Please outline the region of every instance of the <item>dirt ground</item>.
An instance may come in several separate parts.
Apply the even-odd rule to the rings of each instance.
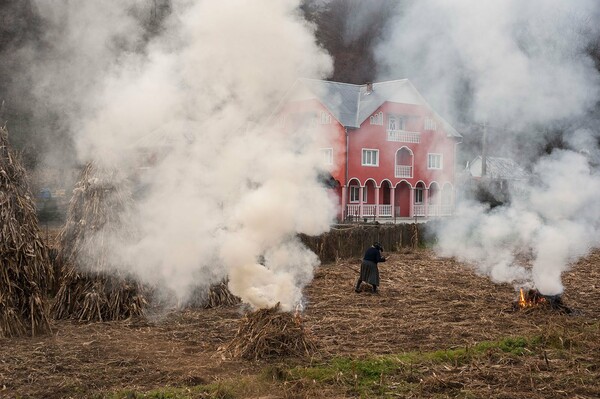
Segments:
[[[510,337],[545,336],[557,338],[566,349],[561,351],[544,350],[543,356],[529,356],[507,365],[503,358],[489,358],[464,366],[433,366],[423,371],[421,392],[411,397],[456,397],[585,398],[600,397],[600,331],[600,253],[596,252],[577,263],[564,276],[565,293],[562,300],[577,313],[568,315],[546,309],[533,309],[515,312],[512,307],[517,295],[512,286],[492,283],[488,278],[476,275],[471,269],[452,260],[437,258],[429,249],[410,253],[397,253],[380,267],[382,279],[380,294],[355,293],[353,287],[358,271],[358,260],[351,260],[320,266],[313,282],[306,289],[306,307],[302,319],[321,349],[314,362],[324,362],[339,357],[362,359],[384,354],[398,354],[470,347],[484,341],[496,341]],[[0,340],[0,398],[67,398],[100,397],[125,390],[144,392],[164,386],[191,386],[257,375],[268,364],[226,359],[219,348],[233,338],[243,311],[237,308],[191,309],[150,315],[144,320],[88,324],[79,324],[67,321],[53,322],[53,336]],[[295,392],[278,393],[277,386],[267,397],[356,397],[352,392],[332,386],[331,394],[323,396],[301,387]],[[282,363],[302,364],[302,361],[282,359]],[[385,397],[407,397],[387,393]],[[568,349],[563,343],[568,340],[571,344]],[[391,380],[388,388],[399,382]]]

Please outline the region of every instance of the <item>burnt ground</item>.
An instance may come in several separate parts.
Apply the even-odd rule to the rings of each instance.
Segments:
[[[311,285],[306,288],[306,309],[302,317],[306,327],[321,348],[313,359],[282,359],[271,363],[229,359],[219,348],[233,338],[243,312],[241,308],[193,309],[150,315],[147,319],[105,323],[79,324],[67,321],[53,321],[53,336],[0,340],[0,398],[38,398],[241,397],[267,398],[300,397],[387,397],[592,398],[600,396],[600,252],[596,252],[575,264],[564,276],[565,291],[562,301],[577,312],[569,315],[543,307],[514,312],[515,291],[512,286],[494,283],[453,260],[437,258],[431,251],[421,250],[411,253],[397,253],[381,267],[381,294],[355,293],[353,287],[359,268],[357,259],[320,266]],[[310,366],[326,370],[340,358],[371,360],[410,353],[410,361],[398,357],[392,372],[377,378],[378,389],[361,388],[354,369],[354,384],[342,374],[328,378],[307,377]],[[531,340],[518,354],[509,351],[481,350],[482,342],[500,342],[509,338]],[[465,350],[469,356],[449,356],[434,360],[440,350]],[[164,387],[175,387],[173,396],[163,393]],[[198,385],[214,387],[206,390],[194,390]]]

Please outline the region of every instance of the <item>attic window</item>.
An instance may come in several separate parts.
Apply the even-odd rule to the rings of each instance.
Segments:
[[[373,125],[383,125],[383,113],[381,112],[374,114],[370,117],[370,124]]]
[[[322,111],[321,114],[320,119],[320,123],[323,124],[331,124],[331,114],[327,113],[329,112]]]
[[[437,124],[435,120],[431,118],[427,117],[426,116],[424,123],[424,129],[427,130],[433,131],[437,130]]]

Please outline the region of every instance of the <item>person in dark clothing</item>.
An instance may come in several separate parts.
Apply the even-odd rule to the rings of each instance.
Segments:
[[[361,265],[360,275],[356,285],[355,292],[360,292],[360,287],[363,281],[371,285],[372,287],[373,293],[377,293],[377,288],[380,283],[379,272],[377,264],[380,262],[385,262],[386,258],[381,255],[383,248],[380,243],[376,242],[366,250]]]

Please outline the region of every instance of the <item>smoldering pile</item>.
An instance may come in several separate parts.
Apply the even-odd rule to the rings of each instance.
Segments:
[[[52,272],[47,249],[41,238],[34,202],[28,185],[26,171],[10,147],[8,140],[8,130],[4,127],[0,127],[0,337],[20,336],[29,333],[33,335],[49,332],[50,328],[47,313],[46,292],[51,282]]]
[[[147,304],[145,289],[133,277],[122,272],[123,268],[117,267],[119,259],[114,256],[113,245],[120,240],[129,238],[135,233],[125,217],[129,208],[132,204],[132,195],[125,178],[119,175],[118,171],[101,168],[89,162],[85,167],[75,188],[69,205],[66,223],[59,237],[59,251],[57,259],[62,268],[60,286],[52,311],[57,319],[71,318],[81,321],[104,321],[119,320],[142,315]]]
[[[227,280],[224,280],[219,283],[212,285],[208,291],[199,287],[192,293],[192,298],[189,304],[192,307],[206,308],[205,309],[238,305],[241,303],[241,299],[230,292]]]
[[[316,345],[312,337],[304,327],[302,320],[299,315],[288,312],[281,312],[279,303],[274,308],[262,309],[246,314],[242,320],[234,338],[224,349],[234,358],[242,358],[248,360],[256,360],[283,357],[301,357],[310,356],[316,352]]]
[[[565,314],[571,314],[575,313],[574,310],[567,306],[563,301],[561,295],[544,295],[534,288],[525,289],[521,288],[519,291],[519,296],[517,300],[513,302],[513,311],[536,309],[544,309],[559,312]]]

